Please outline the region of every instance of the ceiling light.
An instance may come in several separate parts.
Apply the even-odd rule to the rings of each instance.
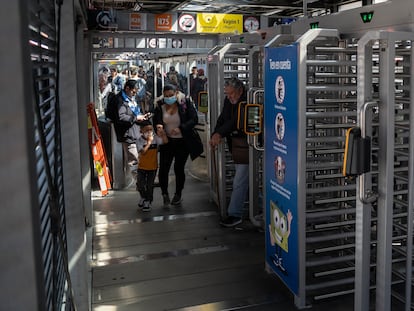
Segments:
[[[282,11],[282,9],[277,9],[273,10],[269,12],[263,13],[262,15],[266,16],[270,16],[278,13]]]
[[[143,3],[136,2],[133,8],[133,11],[137,11],[136,12],[140,11],[143,5]]]

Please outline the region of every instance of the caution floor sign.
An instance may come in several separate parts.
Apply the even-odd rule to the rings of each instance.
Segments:
[[[87,107],[88,115],[88,130],[89,142],[91,149],[92,154],[95,168],[98,176],[98,180],[101,192],[103,196],[107,195],[110,188],[111,190],[111,179],[109,169],[107,164],[107,160],[98,124],[97,118],[93,103],[89,103]]]

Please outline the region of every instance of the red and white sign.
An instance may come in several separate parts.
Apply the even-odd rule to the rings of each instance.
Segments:
[[[142,28],[142,15],[139,13],[130,13],[130,17],[129,28],[131,30],[141,30]]]
[[[156,14],[155,17],[155,30],[158,31],[173,31],[173,18],[172,14]]]
[[[178,24],[180,29],[185,32],[189,32],[195,29],[196,23],[196,21],[194,16],[190,14],[183,14],[179,17]]]

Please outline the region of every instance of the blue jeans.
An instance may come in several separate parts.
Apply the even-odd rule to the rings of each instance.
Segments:
[[[233,181],[233,188],[230,201],[228,208],[228,215],[241,218],[243,214],[244,203],[248,197],[249,181],[249,164],[235,164],[235,175]]]

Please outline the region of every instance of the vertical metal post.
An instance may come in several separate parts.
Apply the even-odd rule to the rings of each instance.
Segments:
[[[307,16],[307,0],[303,0],[303,13],[306,18]]]
[[[405,292],[406,301],[405,304],[405,311],[409,311],[411,306],[412,300],[412,289],[411,285],[413,280],[412,279],[412,262],[413,258],[412,254],[413,250],[413,228],[414,212],[413,208],[414,192],[414,169],[409,169],[408,175],[409,177],[408,186],[409,194],[408,198],[407,217],[407,235],[406,258],[406,269]],[[411,41],[410,66],[410,93],[410,120],[414,120],[414,68],[413,64],[414,60],[414,54],[413,41]],[[414,127],[411,123],[409,137],[409,168],[413,168],[414,162]]]
[[[312,39],[304,40],[308,38],[301,37],[298,41],[298,96],[298,158],[297,169],[298,173],[297,180],[297,192],[298,236],[298,243],[299,265],[298,269],[299,273],[299,282],[298,295],[295,296],[295,305],[299,308],[304,308],[306,305],[306,224],[306,176],[301,172],[306,172],[306,148],[305,144],[306,134],[306,104],[307,96],[306,92],[307,78],[307,67],[306,63],[307,59],[307,46]]]
[[[339,37],[337,30],[321,29],[316,29],[307,32],[297,40],[298,46],[298,133],[298,159],[297,168],[298,172],[306,172],[306,127],[307,121],[306,116],[307,94],[307,69],[308,45],[318,37],[330,37],[335,38]],[[295,298],[295,305],[299,308],[304,308],[306,305],[306,174],[299,173],[297,177],[297,187],[298,191],[297,196],[298,212],[298,231],[299,267],[299,283],[298,294]]]
[[[110,140],[111,141],[112,167],[113,189],[123,189],[126,185],[126,179],[125,177],[126,169],[124,165],[125,162],[123,157],[123,153],[122,144],[117,141],[117,137],[114,128],[113,124],[111,122],[110,126],[111,130],[110,131],[111,135]]]
[[[394,156],[394,140],[395,118],[394,114],[395,96],[394,86],[395,76],[394,69],[395,49],[394,42],[389,42],[392,40],[380,40],[379,62],[380,66],[380,79],[379,90],[380,94],[379,111],[379,150],[381,150],[378,156],[378,194],[379,192],[377,211],[378,218],[377,225],[377,259],[376,282],[376,310],[390,310],[391,304],[391,279],[392,257],[392,237],[393,215],[393,198]]]
[[[364,311],[369,309],[370,254],[371,208],[370,204],[363,203],[361,200],[356,200],[355,248],[355,284],[354,311]],[[372,98],[367,97],[371,95],[372,81],[372,51],[371,42],[374,38],[369,33],[360,39],[358,46],[358,78],[357,97],[358,123],[365,127],[365,122],[361,122],[361,112],[366,102]],[[364,184],[368,182],[363,174],[357,180],[357,190]],[[366,128],[361,132],[369,132]]]

